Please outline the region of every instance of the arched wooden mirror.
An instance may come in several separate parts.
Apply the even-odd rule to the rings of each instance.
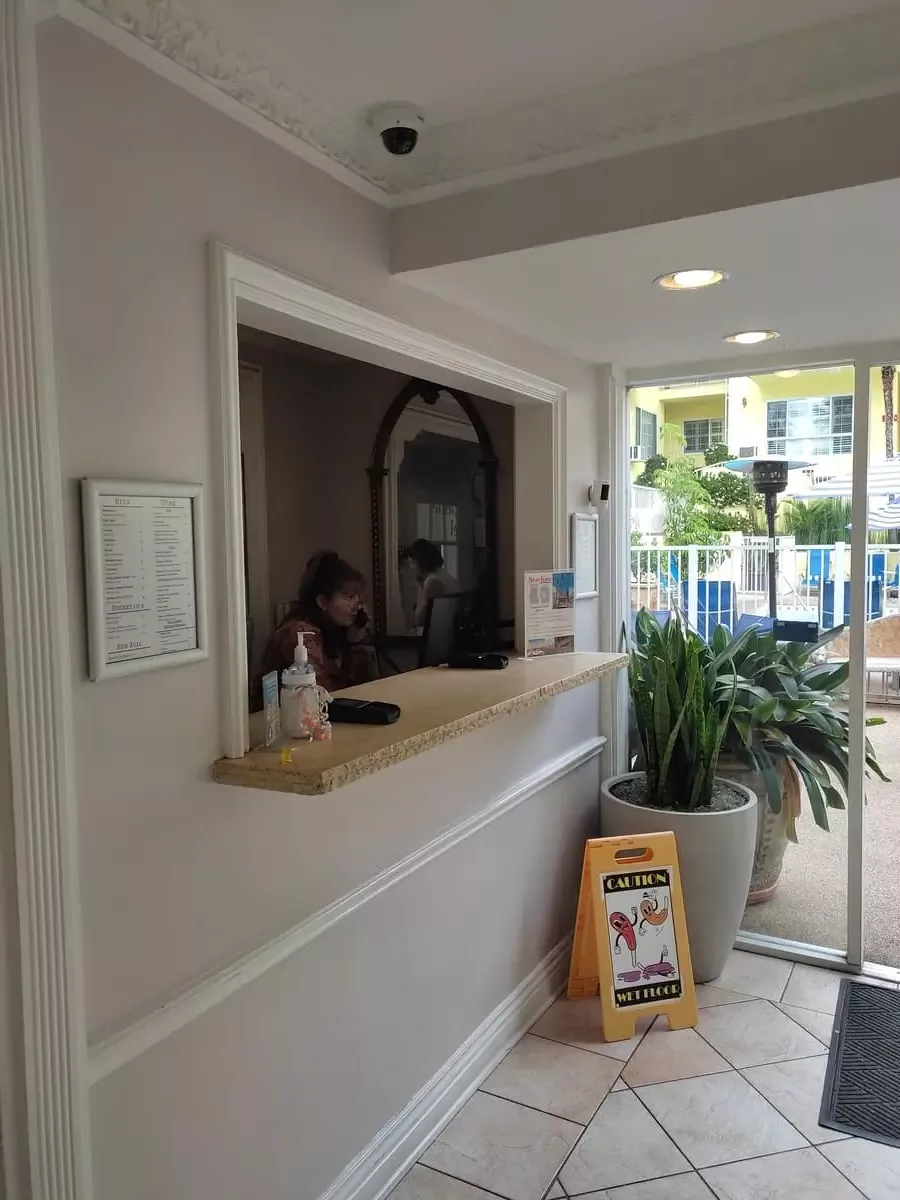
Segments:
[[[464,392],[415,379],[404,386],[389,407],[377,432],[369,470],[373,558],[372,567],[374,615],[379,634],[390,637],[414,636],[419,630],[415,616],[417,586],[414,568],[404,560],[407,547],[420,537],[434,543],[441,551],[447,573],[458,583],[459,590],[474,593],[485,634],[496,638],[498,619],[497,460],[489,431],[474,401]]]

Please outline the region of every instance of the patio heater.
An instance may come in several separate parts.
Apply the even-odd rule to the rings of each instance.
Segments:
[[[778,496],[787,489],[790,471],[810,467],[809,461],[793,460],[785,457],[771,456],[767,458],[753,458],[733,459],[722,464],[725,468],[745,475],[755,491],[764,497],[767,528],[768,588],[769,619],[772,623],[771,627],[778,640],[812,643],[822,646],[835,637],[846,627],[843,623],[823,633],[817,622],[804,619],[779,620],[777,616],[777,560],[775,526]]]
[[[767,523],[768,591],[769,615],[773,620],[777,618],[777,559],[775,525],[778,495],[787,488],[789,464],[787,460],[769,459],[754,459],[750,476],[754,490],[763,496]]]

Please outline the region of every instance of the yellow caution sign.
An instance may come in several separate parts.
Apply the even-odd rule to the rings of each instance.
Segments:
[[[637,1018],[656,1013],[666,1014],[670,1030],[692,1027],[697,1024],[697,1010],[674,833],[660,833],[637,836],[593,839],[586,842],[567,994],[572,999],[600,996],[604,1037],[611,1042],[634,1037]]]

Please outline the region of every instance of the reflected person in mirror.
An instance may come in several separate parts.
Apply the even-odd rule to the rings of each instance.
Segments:
[[[304,632],[309,661],[313,664],[318,684],[330,693],[370,681],[378,676],[377,659],[371,641],[371,623],[364,604],[365,580],[360,572],[331,551],[320,551],[309,560],[300,584],[297,598],[287,617],[271,636],[263,654],[262,673],[286,670],[293,662],[298,633]]]
[[[452,595],[459,591],[458,581],[445,569],[443,554],[436,544],[426,539],[417,539],[406,549],[406,558],[415,565],[418,588],[418,595],[414,615],[414,625],[424,626],[429,601],[437,596]]]

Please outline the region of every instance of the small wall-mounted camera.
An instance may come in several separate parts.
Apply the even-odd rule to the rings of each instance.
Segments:
[[[370,113],[369,122],[374,130],[378,133],[386,151],[393,156],[405,156],[411,154],[416,147],[425,123],[424,115],[419,107],[408,102],[395,102],[378,107]]]
[[[597,508],[608,503],[610,492],[610,482],[601,480],[594,480],[588,490],[588,499],[591,506]]]

